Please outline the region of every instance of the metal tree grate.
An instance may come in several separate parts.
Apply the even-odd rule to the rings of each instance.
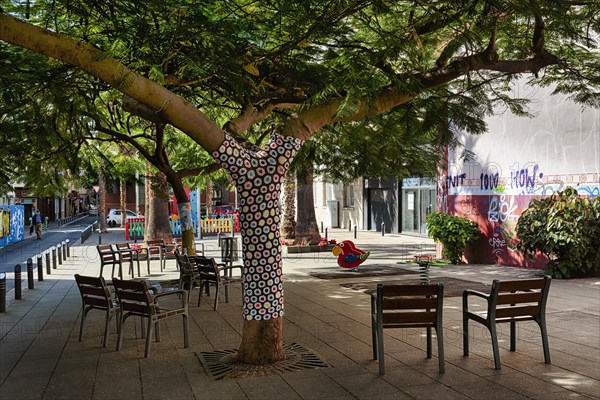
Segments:
[[[237,362],[233,356],[237,353],[237,349],[223,350],[208,352],[203,352],[198,356],[207,374],[216,380],[224,377],[237,378],[251,377],[278,374],[286,372],[318,368],[329,367],[329,365],[318,355],[313,351],[297,343],[284,344],[284,349],[285,359],[276,363],[267,365],[253,365]]]

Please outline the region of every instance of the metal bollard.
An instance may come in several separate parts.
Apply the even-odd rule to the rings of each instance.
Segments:
[[[358,238],[357,237],[357,225],[354,225],[354,239]]]
[[[61,244],[63,252],[63,258],[66,262],[67,256],[66,243],[64,240]]]
[[[385,223],[382,222],[381,227],[381,231],[383,237],[385,234]]]
[[[351,221],[350,219],[348,222],[348,231],[351,232],[352,228]]]
[[[56,248],[54,246],[51,248],[52,254],[52,261],[53,269],[57,269],[56,251]]]
[[[5,312],[6,308],[6,275],[4,272],[0,273],[0,312]]]
[[[46,268],[46,272],[49,276],[51,273],[50,254],[51,253],[47,250],[46,250],[45,255]]]
[[[22,289],[21,266],[20,264],[16,264],[14,268],[14,277],[15,299],[20,300],[22,297]]]
[[[33,268],[33,262],[31,258],[28,258],[27,261],[27,273],[28,285],[28,289],[34,289],[34,285]]]
[[[70,257],[70,244],[69,246],[70,240],[68,239],[67,238],[65,242],[66,246],[66,251],[67,257],[71,258]]]
[[[62,252],[61,245],[59,244],[55,247],[57,247],[57,251],[58,263],[60,265],[62,265]]]
[[[322,220],[321,223],[321,234],[324,230],[324,226]]]
[[[328,239],[328,228],[325,228],[325,239]]]
[[[43,271],[42,256],[43,255],[39,254],[37,256],[37,267],[38,281],[42,281],[44,280]]]

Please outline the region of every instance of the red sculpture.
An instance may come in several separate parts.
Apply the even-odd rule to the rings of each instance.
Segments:
[[[356,268],[365,261],[368,257],[370,253],[357,248],[353,242],[348,240],[344,240],[336,245],[332,250],[333,255],[338,256],[338,265],[343,268]]]

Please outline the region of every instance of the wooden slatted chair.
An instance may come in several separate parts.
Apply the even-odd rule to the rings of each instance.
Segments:
[[[103,343],[103,347],[107,347],[110,321],[114,315],[120,313],[120,308],[112,296],[109,288],[102,276],[98,277],[84,276],[75,273],[75,278],[82,300],[82,311],[79,338],[80,343],[83,339],[84,331],[84,327],[87,315],[92,310],[97,310],[106,311]]]
[[[200,289],[201,283],[200,276],[195,265],[189,258],[186,254],[176,251],[175,254],[180,273],[179,284],[179,289],[181,290],[185,289],[187,291],[188,303],[192,289]],[[197,303],[200,304],[200,298]]]
[[[145,347],[145,357],[147,358],[149,354],[153,330],[155,331],[156,341],[160,341],[160,321],[168,317],[181,315],[183,318],[184,342],[184,347],[188,348],[189,344],[188,299],[185,290],[175,290],[152,295],[146,281],[141,281],[113,279],[113,282],[121,310],[120,317],[120,321],[118,325],[118,337],[116,351],[120,350],[122,344],[124,321],[131,316],[137,316],[147,319],[147,331]],[[181,302],[180,306],[172,308],[167,308],[162,305],[159,307],[158,300],[167,296],[178,296]]]
[[[427,336],[427,358],[432,358],[432,327],[436,331],[438,350],[438,366],[440,374],[445,372],[442,321],[444,284],[442,283],[425,285],[392,285],[378,284],[376,292],[371,295],[371,308],[373,355],[373,359],[379,360],[379,375],[385,375],[384,354],[384,345],[383,330],[398,328],[426,328]]]
[[[116,267],[118,266],[119,278],[123,279],[122,278],[122,264],[121,259],[118,253],[114,250],[112,245],[109,244],[105,245],[97,245],[96,247],[99,254],[100,260],[100,272],[99,276],[103,276],[103,270],[104,266],[108,265],[112,266],[111,278],[115,276],[114,272]]]
[[[224,287],[226,302],[229,302],[229,285],[242,282],[242,266],[233,266],[219,267],[214,258],[212,258],[201,256],[195,256],[194,258],[200,279],[200,291],[198,303],[198,307],[200,305],[203,287],[208,295],[210,285],[214,285],[216,290],[213,309],[216,311],[218,307],[220,289]],[[239,269],[239,276],[232,274],[235,269]]]
[[[510,323],[510,351],[516,351],[516,322],[527,321],[535,321],[540,327],[545,363],[551,364],[546,325],[545,312],[546,304],[551,281],[549,275],[541,278],[507,281],[494,280],[490,294],[486,294],[472,290],[464,290],[463,295],[463,356],[469,356],[468,321],[471,320],[480,323],[486,326],[490,332],[495,364],[495,369],[501,369],[496,324],[501,323]],[[468,296],[477,296],[487,301],[487,310],[483,312],[476,312],[469,309]]]
[[[121,263],[129,263],[130,267],[129,268],[130,273],[132,278],[134,278],[134,261],[138,262],[137,263],[138,276],[141,276],[140,265],[139,261],[138,252],[131,247],[130,243],[118,243],[114,245],[115,249],[118,253],[121,261]],[[123,275],[120,275],[121,280]]]

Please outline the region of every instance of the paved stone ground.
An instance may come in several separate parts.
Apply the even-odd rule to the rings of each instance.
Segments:
[[[438,374],[435,345],[433,359],[426,359],[424,332],[418,329],[385,331],[386,376],[378,377],[378,364],[372,358],[369,297],[365,293],[342,286],[359,282],[369,284],[415,278],[415,274],[378,275],[320,280],[309,273],[317,270],[330,271],[337,266],[334,256],[328,253],[290,254],[284,258],[286,309],[284,335],[287,342],[297,342],[319,354],[331,366],[258,377],[214,379],[205,372],[198,358],[199,353],[237,348],[242,327],[240,288],[232,289],[229,303],[221,301],[218,311],[212,311],[212,301],[205,301],[196,308],[198,292],[193,291],[190,309],[190,348],[184,348],[181,319],[171,318],[162,323],[162,342],[152,342],[151,357],[144,359],[144,341],[134,320],[128,320],[122,351],[115,351],[116,331],[112,325],[108,348],[102,348],[102,313],[90,312],[84,342],[79,342],[80,297],[73,278],[74,273],[97,275],[100,270],[95,248],[97,237],[93,236],[85,244],[72,247],[72,257],[32,290],[24,289],[23,300],[10,301],[6,313],[0,314],[0,399],[300,399],[555,399],[600,398],[600,279],[586,279],[552,282],[547,311],[552,365],[544,364],[539,332],[535,323],[520,324],[516,353],[508,352],[508,326],[501,325],[500,338],[502,369],[495,371],[489,334],[480,326],[471,325],[471,356],[462,356],[461,297],[446,297],[444,307],[446,374]],[[431,241],[425,238],[359,232],[356,240],[347,231],[331,230],[329,236],[338,240],[351,239],[360,247],[372,253],[361,269],[368,269],[369,263],[393,265],[410,270],[418,267],[396,262],[412,258],[413,254],[431,251]],[[483,265],[432,267],[432,278],[452,278],[488,285],[494,280],[533,277],[538,271]],[[151,274],[141,276],[153,282],[177,278],[174,261],[168,261],[165,273],[160,273],[158,261],[151,261]],[[102,236],[103,243],[124,241],[123,231],[116,229]],[[205,239],[207,253],[218,256],[219,252],[214,239]]]

